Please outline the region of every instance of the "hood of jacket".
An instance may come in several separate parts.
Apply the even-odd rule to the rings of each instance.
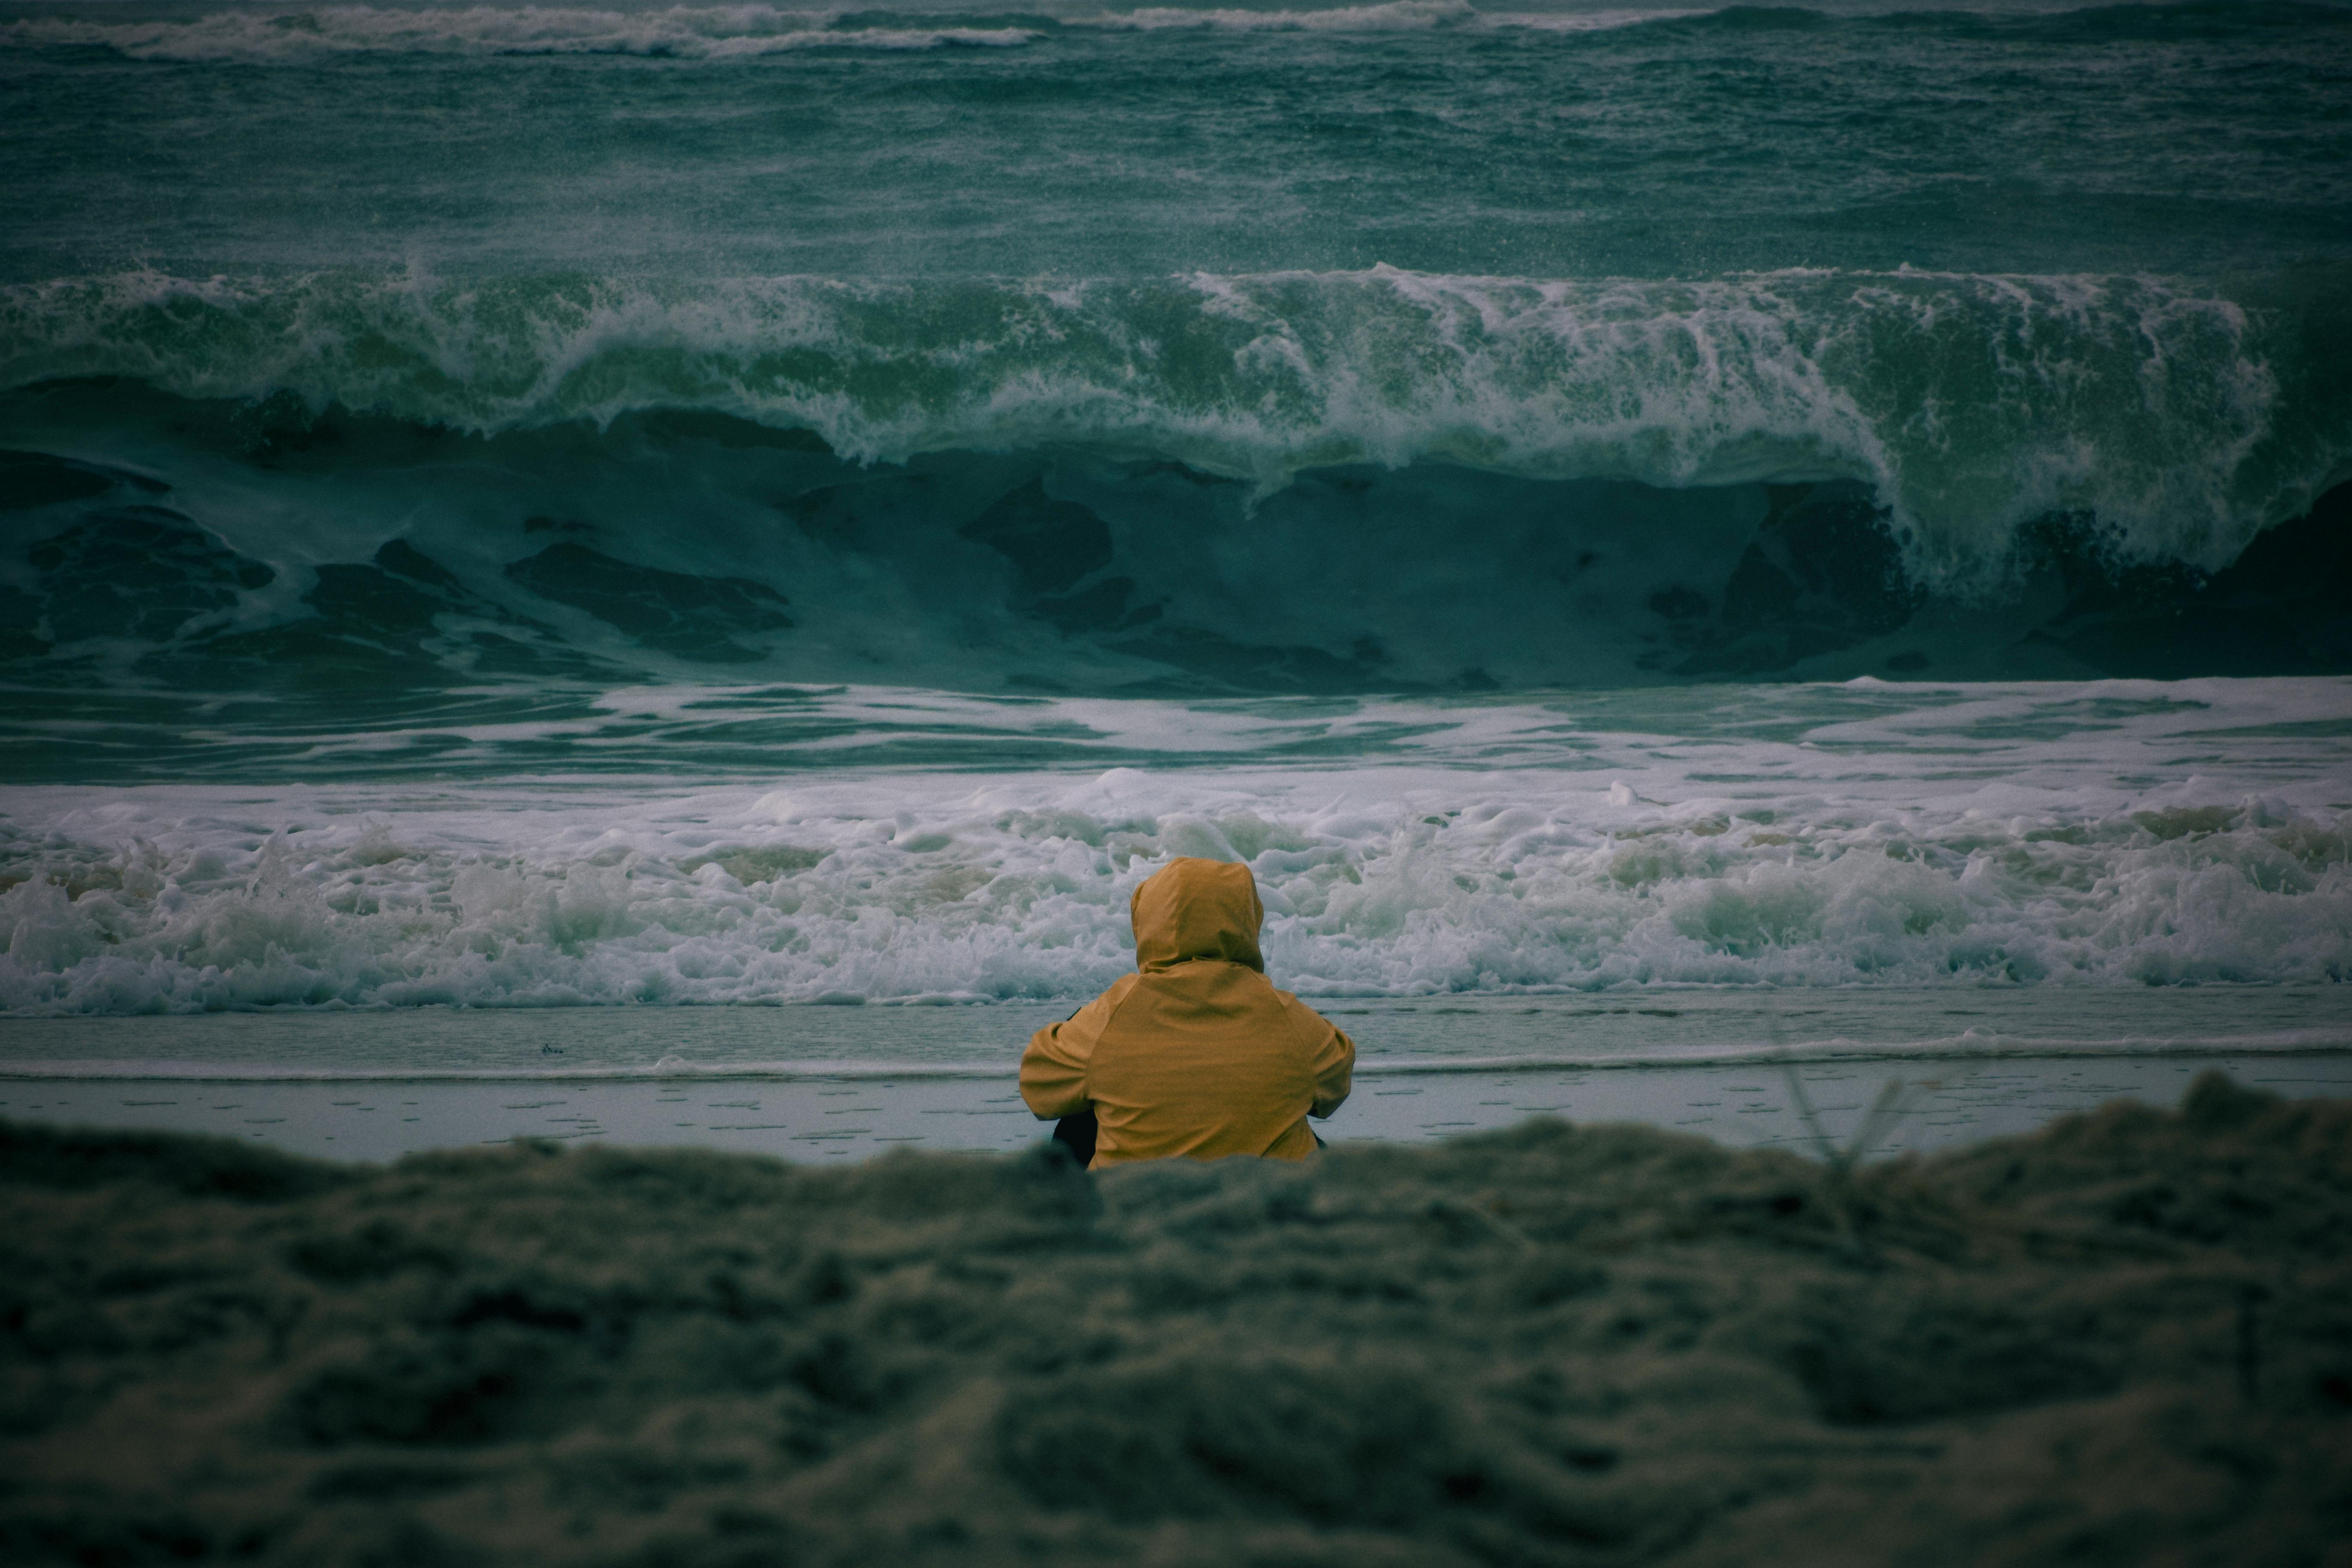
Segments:
[[[1138,968],[1148,973],[1195,960],[1222,960],[1263,972],[1264,963],[1257,941],[1264,910],[1248,866],[1184,857],[1174,860],[1134,889],[1130,906]]]

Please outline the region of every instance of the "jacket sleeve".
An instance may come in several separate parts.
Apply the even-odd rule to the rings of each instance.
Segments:
[[[1314,1043],[1309,1058],[1313,1084],[1310,1115],[1320,1120],[1330,1117],[1350,1094],[1356,1047],[1349,1036],[1302,1003],[1286,995],[1286,1004],[1301,1039]]]
[[[1024,1101],[1038,1120],[1052,1120],[1077,1113],[1089,1106],[1087,1074],[1095,1045],[1129,983],[1116,984],[1064,1021],[1035,1032],[1024,1051],[1019,1073],[1020,1089]]]

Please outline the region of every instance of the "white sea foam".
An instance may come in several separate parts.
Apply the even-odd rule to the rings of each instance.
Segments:
[[[1486,25],[1498,27],[1522,27],[1536,31],[1572,33],[1611,30],[1656,22],[1668,22],[1713,14],[1709,9],[1664,7],[1655,9],[1631,8],[1559,13],[1486,13],[1483,18]]]
[[[1620,8],[1562,12],[1484,12],[1463,0],[1389,0],[1383,4],[1289,8],[1149,6],[1064,17],[1065,26],[1141,31],[1213,31],[1242,34],[1280,32],[1373,33],[1446,29],[1524,30],[1562,33],[1596,32],[1710,14],[1706,8]]]
[[[9,791],[0,851],[0,1005],[17,1014],[195,1010],[251,1005],[534,1005],[1043,997],[1087,994],[1129,967],[1128,893],[1171,855],[1247,860],[1265,894],[1269,970],[1301,994],[1328,997],[1675,984],[2094,984],[2342,979],[2352,973],[2346,683],[2289,680],[1974,689],[1861,688],[1852,707],[1773,731],[1770,709],[1803,694],[1729,695],[1712,731],[1643,734],[1527,707],[1430,713],[1429,763],[1322,771],[1251,763],[1282,705],[1204,716],[1160,703],[1112,704],[1179,732],[1197,764],[1205,731],[1228,731],[1232,765],[1069,774],[831,773],[760,789],[611,784]],[[1466,767],[1505,731],[1536,732],[1576,729],[1582,771]],[[1395,722],[1402,705],[1367,705],[1355,722]]]
[[[748,58],[805,49],[924,50],[946,47],[1020,47],[1040,37],[1029,27],[954,26],[835,26],[838,11],[785,9],[763,5],[674,6],[655,10],[493,6],[399,8],[362,5],[282,10],[233,10],[192,17],[125,21],[53,16],[0,21],[0,44],[19,47],[104,47],[136,59],[194,62],[299,60],[306,57],[383,53],[509,55],[615,54],[698,59]]]
[[[1072,25],[1146,31],[1196,29],[1242,33],[1312,31],[1340,32],[1415,31],[1488,21],[1466,0],[1389,0],[1383,4],[1292,9],[1206,8],[1152,6],[1071,18]]]

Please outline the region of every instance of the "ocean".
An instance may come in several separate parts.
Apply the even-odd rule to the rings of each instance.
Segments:
[[[2141,5],[1146,6],[300,6],[263,0],[5,0],[0,36],[0,1072],[58,1082],[727,1072],[1009,1075],[1023,1039],[1129,967],[1128,892],[1174,854],[1248,861],[1265,895],[1269,973],[1356,1030],[1369,1068],[1580,1071],[1629,1062],[2074,1059],[2352,1050],[2352,5],[2271,0]]]

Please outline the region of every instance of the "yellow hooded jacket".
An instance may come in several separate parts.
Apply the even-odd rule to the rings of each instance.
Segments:
[[[1073,1115],[1091,1107],[1098,1121],[1093,1166],[1178,1155],[1206,1159],[1237,1153],[1301,1159],[1318,1147],[1306,1118],[1329,1116],[1349,1095],[1356,1047],[1347,1035],[1265,978],[1257,938],[1264,912],[1247,866],[1180,858],[1139,886],[1130,900],[1139,973],[1122,978],[1068,1020],[1036,1032],[1024,1052],[1020,1077],[1023,1098],[1040,1120]]]

